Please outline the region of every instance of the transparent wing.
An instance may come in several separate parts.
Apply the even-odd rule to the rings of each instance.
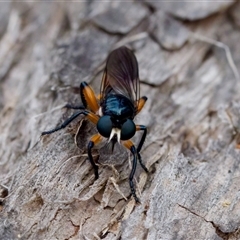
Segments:
[[[111,52],[108,56],[104,73],[101,85],[101,100],[110,92],[123,95],[130,99],[134,104],[139,98],[139,82],[138,65],[137,60],[134,54],[131,50],[124,46]]]

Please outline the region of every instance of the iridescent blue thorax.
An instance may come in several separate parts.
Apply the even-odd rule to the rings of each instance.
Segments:
[[[126,97],[122,95],[118,94],[113,94],[111,93],[107,95],[106,96],[101,105],[103,115],[107,115],[111,116],[113,121],[115,120],[117,122],[123,122],[127,119],[133,119],[135,114],[135,108],[132,102]]]

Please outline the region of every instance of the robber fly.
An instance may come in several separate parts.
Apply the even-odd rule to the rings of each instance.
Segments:
[[[50,134],[66,127],[69,123],[80,115],[84,115],[97,126],[98,133],[92,136],[88,144],[88,158],[94,170],[96,180],[99,176],[98,171],[98,167],[95,163],[92,156],[92,148],[105,139],[108,139],[108,142],[112,144],[112,150],[116,142],[121,144],[131,151],[133,158],[132,169],[129,177],[129,181],[131,192],[137,203],[139,201],[136,195],[135,187],[133,182],[133,178],[136,170],[137,160],[138,159],[143,169],[147,172],[149,172],[142,161],[140,152],[146,137],[147,129],[144,125],[136,125],[133,121],[134,117],[141,111],[148,97],[139,97],[139,88],[140,86],[137,60],[133,52],[125,46],[123,46],[111,52],[107,58],[106,65],[103,75],[100,90],[100,96],[96,97],[93,90],[85,81],[80,84],[80,95],[82,100],[83,106],[74,106],[67,104],[65,107],[78,110],[60,126],[48,131],[42,132],[42,135]],[[135,135],[136,131],[144,131],[137,147],[136,148],[130,139]]]

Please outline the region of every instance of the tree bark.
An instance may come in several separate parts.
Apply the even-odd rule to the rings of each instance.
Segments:
[[[66,4],[49,2],[1,3],[0,46],[0,149],[1,153],[0,184],[0,239],[7,239],[165,239],[240,239],[240,205],[239,200],[240,164],[240,103],[239,74],[240,60],[239,1],[193,3],[175,2],[108,2],[90,1]],[[148,101],[134,122],[148,126],[148,134],[141,153],[143,161],[149,170],[147,175],[139,165],[134,178],[141,204],[136,205],[130,194],[128,178],[131,170],[132,156],[120,145],[112,152],[107,147],[93,151],[94,159],[99,163],[99,179],[95,181],[93,169],[87,158],[87,143],[96,130],[92,124],[80,117],[63,130],[42,137],[40,132],[51,129],[60,124],[74,112],[63,108],[66,103],[80,104],[79,85],[82,81],[88,82],[98,95],[105,61],[111,50],[123,44],[133,49],[138,59],[141,83],[141,96],[148,96]],[[132,140],[137,144],[141,135],[137,133]]]

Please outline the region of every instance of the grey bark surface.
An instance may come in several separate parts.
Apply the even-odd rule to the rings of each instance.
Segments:
[[[0,26],[0,163],[0,239],[6,240],[13,239],[146,239],[240,239],[240,81],[238,73],[240,66],[240,54],[239,41],[240,37],[239,2],[230,1],[220,2],[181,2],[177,3],[163,2],[108,2],[90,1],[75,3],[28,2],[1,3]],[[143,160],[150,172],[146,174],[141,167],[136,167],[135,184],[142,204],[136,205],[131,195],[128,181],[132,158],[125,148],[118,146],[112,155],[108,147],[93,151],[93,155],[99,166],[99,179],[95,181],[93,170],[87,158],[86,147],[89,139],[96,130],[92,124],[80,117],[63,130],[40,138],[41,131],[50,130],[61,123],[74,112],[63,108],[66,103],[80,104],[79,85],[82,81],[88,82],[98,95],[105,61],[111,50],[123,44],[133,49],[138,59],[141,83],[141,96],[148,96],[148,101],[134,122],[148,126],[148,135],[141,152]],[[137,144],[141,134],[135,134],[133,141]]]

